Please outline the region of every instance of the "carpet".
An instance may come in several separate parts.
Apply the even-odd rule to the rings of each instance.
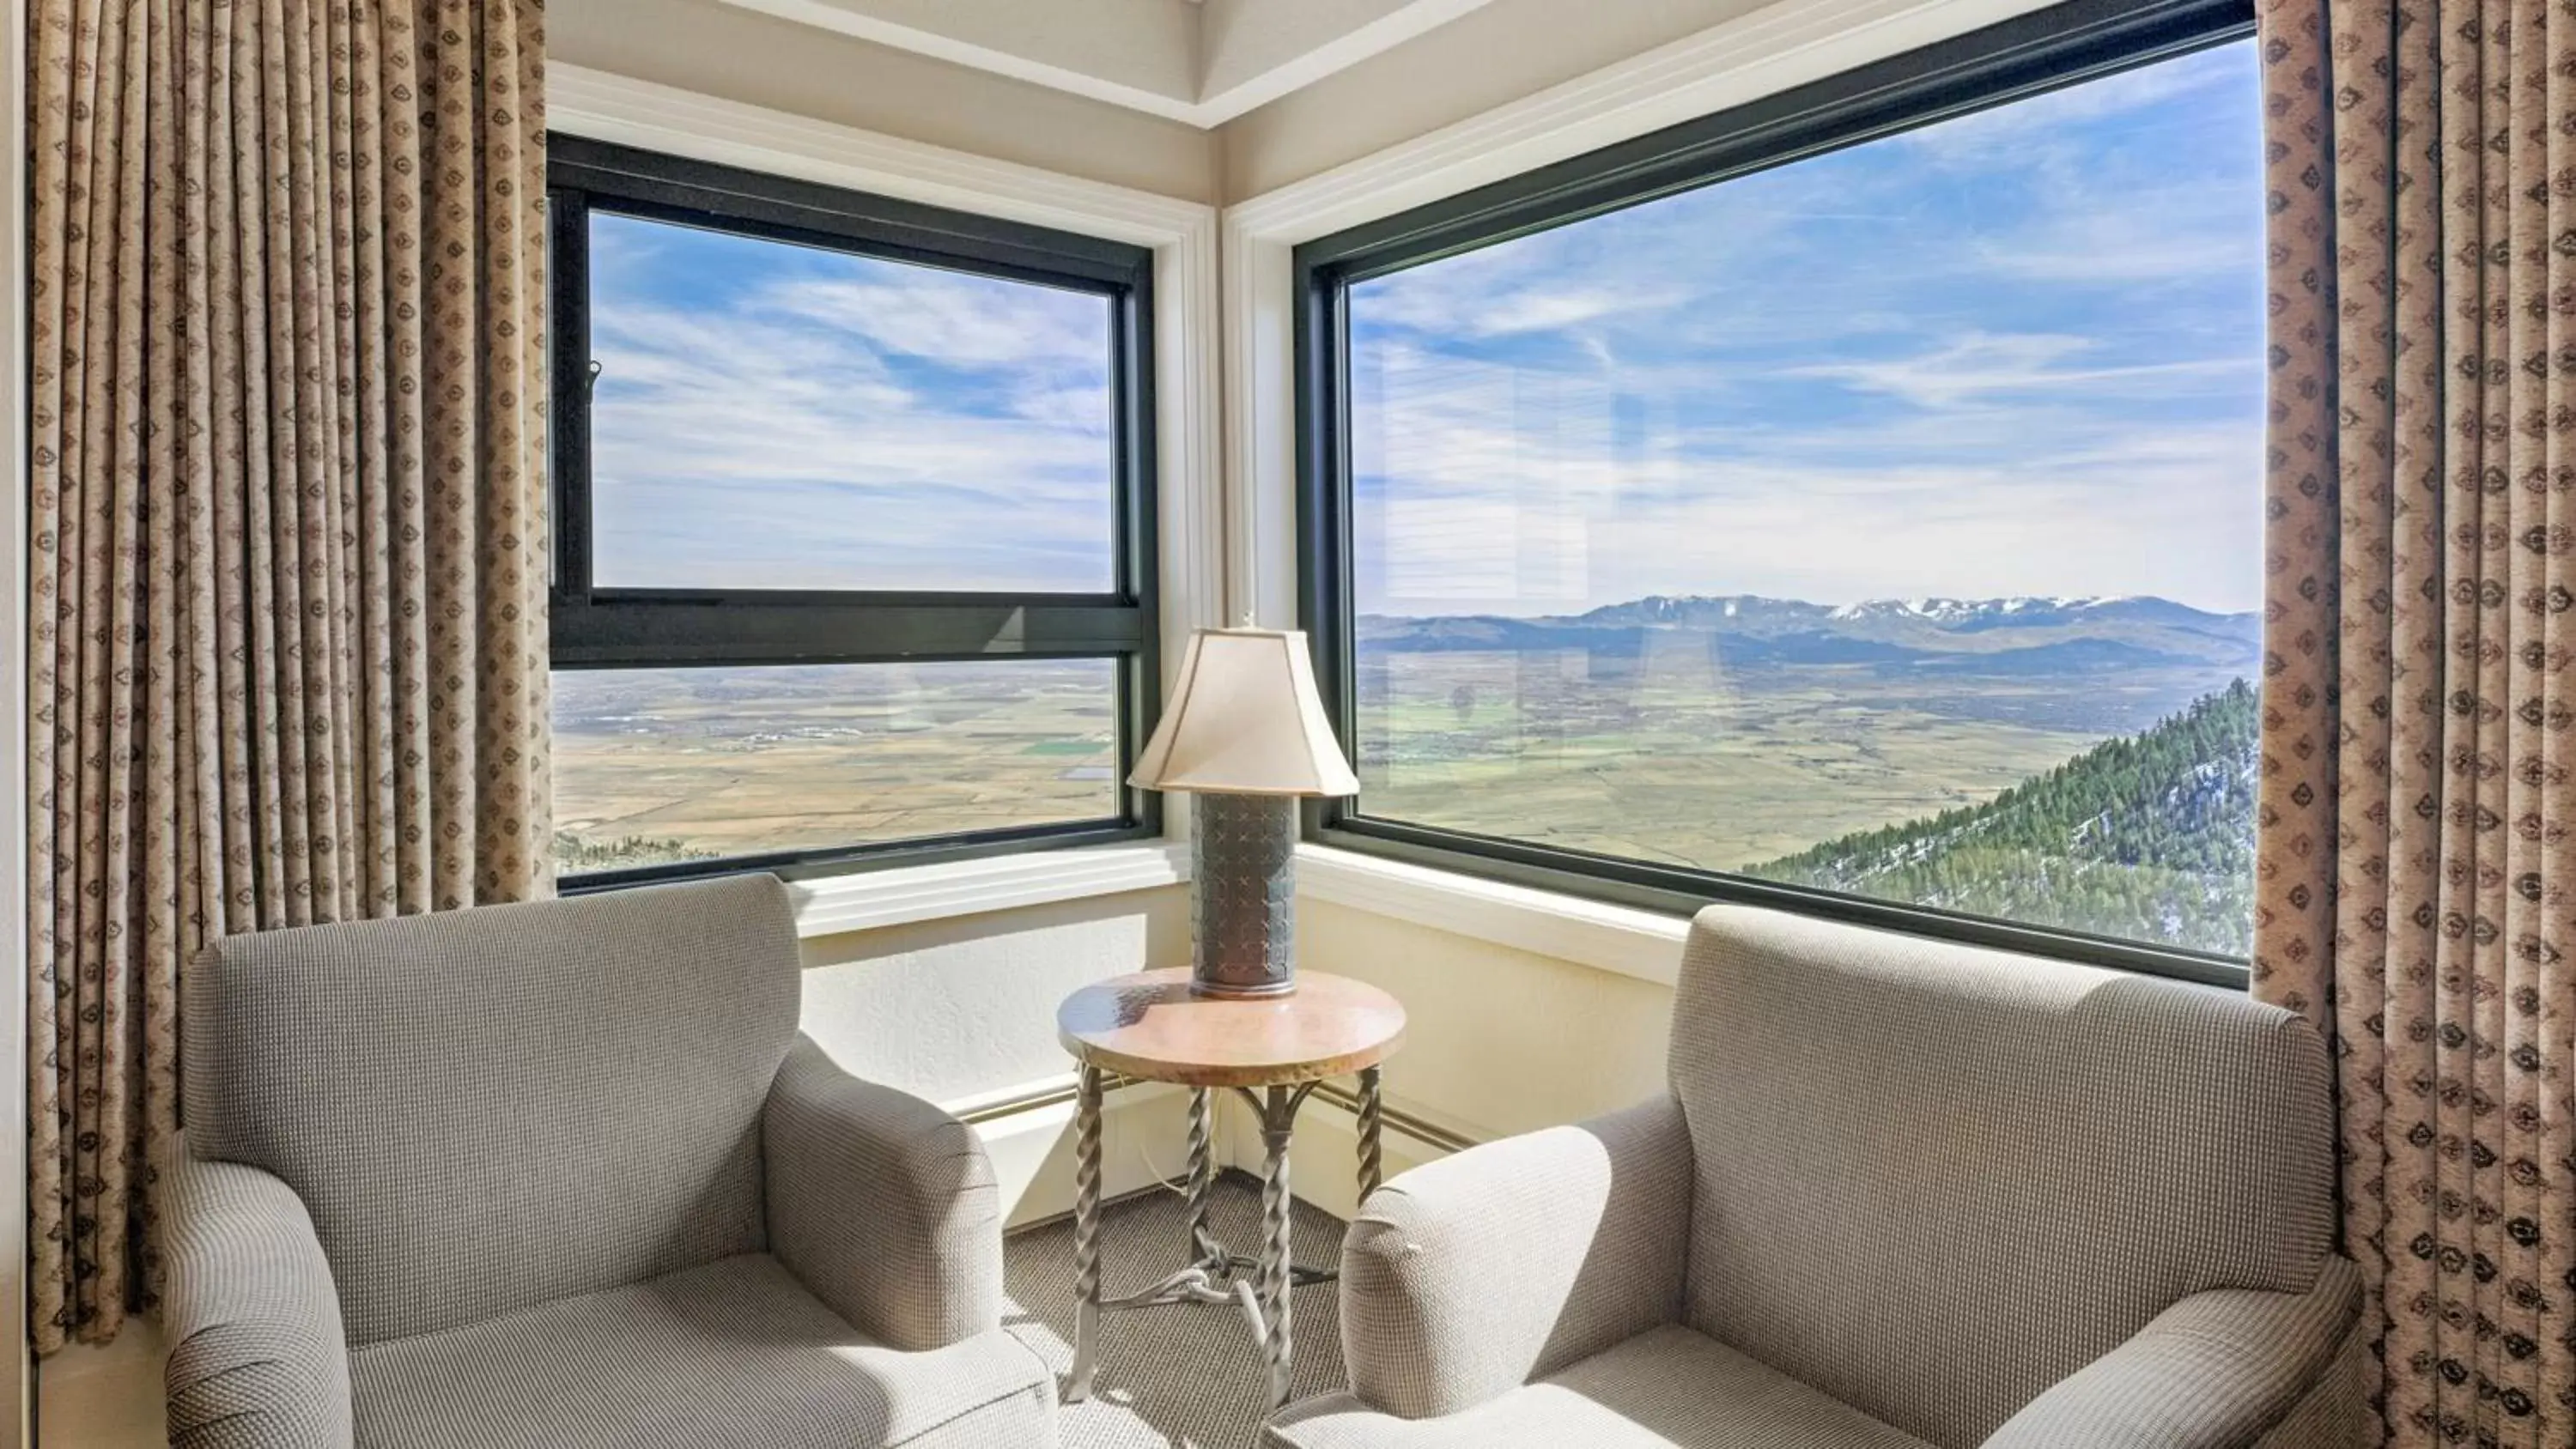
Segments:
[[[1175,1305],[1103,1313],[1092,1398],[1083,1404],[1062,1406],[1063,1449],[1247,1449],[1268,1411],[1265,1368],[1246,1315],[1230,1306]],[[1060,1377],[1070,1368],[1073,1315],[1072,1228],[1066,1220],[1025,1230],[1006,1239],[1005,1328],[1037,1352]],[[1112,1205],[1102,1215],[1103,1291],[1105,1298],[1143,1289],[1180,1265],[1186,1255],[1186,1217],[1179,1194],[1155,1190]],[[1335,1284],[1322,1284],[1294,1290],[1294,1398],[1332,1391],[1344,1386]],[[1259,1241],[1259,1188],[1250,1178],[1230,1173],[1220,1178],[1211,1197],[1213,1226],[1220,1240],[1237,1252],[1254,1253]],[[1294,1217],[1295,1261],[1317,1267],[1338,1264],[1343,1223],[1300,1203]]]

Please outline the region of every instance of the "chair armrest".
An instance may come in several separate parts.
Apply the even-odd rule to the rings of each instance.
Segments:
[[[162,1319],[170,1347],[164,1373],[169,1444],[177,1449],[256,1445],[263,1449],[349,1449],[353,1436],[347,1353],[336,1285],[306,1207],[286,1182],[251,1166],[191,1158],[183,1141],[164,1162],[167,1287]]]
[[[1002,1261],[999,1191],[989,1162],[973,1130],[926,1101],[848,1076],[809,1038],[798,1036],[774,1080],[762,1117],[767,1217],[772,1252],[814,1293],[852,1325],[889,1347],[910,1351],[936,1349],[998,1328],[1000,1316]]]
[[[1368,1198],[1347,1233],[1342,1260],[1341,1323],[1354,1392],[1369,1408],[1410,1420],[1458,1412],[1677,1317],[1682,1301],[1693,1153],[1678,1103],[1661,1098],[1601,1119],[1483,1145],[1402,1174]]]
[[[2132,1338],[2034,1399],[1985,1442],[1984,1449],[2057,1449],[2078,1443],[2092,1449],[2230,1449],[2255,1443],[2343,1361],[2338,1351],[2359,1321],[2363,1297],[2358,1270],[2344,1257],[2329,1257],[2315,1285],[2305,1293],[2218,1289],[2189,1295],[2151,1321]]]

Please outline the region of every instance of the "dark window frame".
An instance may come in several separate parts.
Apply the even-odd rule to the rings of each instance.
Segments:
[[[573,875],[559,883],[566,893],[757,870],[797,878],[1086,844],[1157,839],[1164,833],[1160,796],[1122,783],[1161,703],[1153,343],[1153,252],[1148,248],[557,133],[549,138],[548,185],[552,371],[550,663],[555,670],[1083,658],[1115,661],[1119,716],[1117,813],[1103,819],[755,854]],[[1110,300],[1116,500],[1115,587],[1106,593],[596,587],[592,581],[589,215],[596,211],[1087,293]]]
[[[1357,740],[1351,555],[1347,288],[1355,282],[2235,40],[2254,33],[2252,0],[2075,0],[1299,245],[1293,259],[1300,612],[1310,633],[1319,688],[1346,750]],[[2249,979],[2239,958],[1555,847],[1365,815],[1357,799],[1309,803],[1306,838],[1353,851],[1658,911],[1687,913],[1712,902],[1732,901],[2238,989]]]

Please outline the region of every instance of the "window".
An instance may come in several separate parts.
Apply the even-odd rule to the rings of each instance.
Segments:
[[[555,308],[554,747],[557,870],[576,887],[742,867],[805,870],[1158,833],[1154,801],[1122,783],[1156,702],[1148,250],[571,138],[554,137],[549,194]]]
[[[2070,4],[1299,248],[1305,586],[1323,683],[1363,788],[1314,817],[1327,841],[1660,906],[1734,898],[2210,980],[2239,980],[2250,941],[2260,637],[2263,338],[2260,95],[2249,5]]]

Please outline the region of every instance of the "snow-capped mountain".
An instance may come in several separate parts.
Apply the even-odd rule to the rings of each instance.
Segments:
[[[1486,615],[1414,617],[1370,615],[1358,621],[1362,652],[1574,649],[1618,653],[1643,647],[1650,635],[1705,634],[1719,653],[1738,665],[1822,663],[1928,667],[1948,663],[1986,671],[2073,670],[2166,663],[2252,668],[2259,662],[2260,617],[2252,613],[2217,614],[2152,596],[1883,599],[1836,605],[1750,595],[1652,595],[1574,615],[1523,618]]]

